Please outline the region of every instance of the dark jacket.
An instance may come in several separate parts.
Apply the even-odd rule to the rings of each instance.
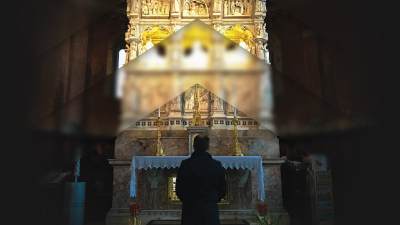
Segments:
[[[225,196],[226,190],[225,170],[224,169],[219,161],[213,159],[209,153],[205,152],[194,152],[189,159],[183,160],[179,168],[177,177],[176,190],[177,195],[182,202],[182,225],[219,225],[220,223],[217,203]]]

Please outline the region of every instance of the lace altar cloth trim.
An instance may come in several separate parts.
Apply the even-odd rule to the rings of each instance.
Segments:
[[[136,170],[143,169],[145,170],[150,169],[163,169],[178,168],[180,165],[182,160],[189,158],[189,156],[137,156],[132,158],[131,169],[130,195],[133,199],[136,195]],[[262,164],[262,160],[261,156],[213,156],[213,159],[220,161],[222,165],[225,169],[246,169],[253,170],[256,174],[257,178],[258,198],[259,200],[264,201],[265,197],[264,186],[264,172]]]

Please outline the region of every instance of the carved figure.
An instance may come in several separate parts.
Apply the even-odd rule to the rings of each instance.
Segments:
[[[143,15],[149,15],[149,10],[148,1],[143,0],[142,3],[142,11]]]
[[[264,47],[262,43],[259,43],[257,46],[257,55],[260,59],[264,59],[265,56]]]
[[[214,105],[213,106],[214,110],[223,110],[223,100],[215,96],[214,97],[214,103],[213,101]]]
[[[135,59],[137,55],[137,46],[136,42],[132,42],[130,43],[129,52],[129,60]]]
[[[186,16],[203,16],[208,15],[209,11],[208,12],[208,7],[207,3],[203,0],[185,0],[184,5],[183,15]]]
[[[184,7],[184,11],[188,11],[186,12],[190,11],[190,1],[189,0],[185,0]]]
[[[179,95],[178,97],[177,97],[171,101],[170,107],[170,111],[175,111],[173,112],[181,111],[181,99]]]
[[[196,3],[193,1],[191,1],[189,12],[189,15],[195,15],[196,14],[197,6],[196,8]]]
[[[178,0],[174,0],[173,8],[173,12],[179,12],[180,10],[180,1]]]
[[[140,0],[130,0],[132,1],[131,6],[131,7],[130,11],[136,13],[138,13],[139,6],[138,5],[138,1]]]
[[[129,37],[136,37],[136,26],[134,21],[132,20],[130,20],[129,23],[128,27]]]
[[[151,2],[152,11],[152,15],[156,15],[160,13],[160,6],[158,1],[154,1],[156,2]]]
[[[245,0],[243,3],[244,7],[244,11],[243,15],[244,14],[246,15],[251,13],[251,4],[250,0]]]
[[[194,106],[194,95],[193,91],[189,93],[190,94],[186,96],[185,99],[185,110],[192,110]]]
[[[155,208],[157,207],[157,203],[160,201],[159,197],[160,189],[160,185],[162,181],[161,171],[160,171],[156,169],[155,170],[151,170],[148,175],[149,176],[146,176],[149,186],[149,205],[152,207],[150,208]]]
[[[127,0],[127,6],[126,11],[129,16],[131,9],[131,0]]]
[[[228,14],[234,14],[235,10],[234,0],[230,0],[230,4],[229,2],[230,8],[229,6],[230,10],[230,13]]]
[[[264,33],[263,31],[264,29],[261,23],[256,23],[255,26],[255,33],[257,37],[263,37],[263,33]]]
[[[142,0],[142,14],[145,15],[157,16],[164,15],[168,15],[169,13],[170,4],[169,1],[165,0]]]
[[[199,90],[199,101],[200,105],[199,109],[202,110],[208,110],[209,101],[208,96],[208,94],[209,92],[205,90],[201,90],[200,92]]]
[[[238,174],[236,175],[239,176],[235,179],[237,179],[238,197],[238,201],[239,205],[246,205],[247,202],[249,202],[248,199],[248,194],[247,196],[248,191],[246,190],[250,174],[250,171],[248,170],[239,170]]]
[[[266,0],[257,0],[256,3],[256,11],[259,12],[264,12],[266,9]]]
[[[244,15],[249,15],[251,12],[251,4],[250,0],[225,0],[224,5],[224,11],[225,15],[237,16]]]
[[[220,12],[221,4],[221,0],[214,0],[214,4],[213,9],[214,7],[214,12]]]
[[[236,1],[233,5],[233,10],[234,8],[233,14],[238,15],[243,15],[244,10],[244,6],[242,2],[240,0],[236,0]]]
[[[204,6],[205,5],[199,5],[197,14],[201,15],[206,14],[206,10]]]

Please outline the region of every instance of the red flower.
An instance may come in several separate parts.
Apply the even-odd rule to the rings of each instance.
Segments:
[[[139,206],[137,203],[132,203],[130,206],[130,212],[132,216],[134,216],[138,215],[140,211]]]
[[[258,203],[257,206],[257,210],[260,215],[265,216],[268,212],[268,207],[266,203],[262,202],[263,203]]]

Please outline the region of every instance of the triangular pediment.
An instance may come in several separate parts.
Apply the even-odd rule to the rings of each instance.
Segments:
[[[170,100],[166,103],[158,107],[145,117],[135,122],[135,124],[130,126],[129,129],[156,129],[157,127],[156,122],[158,118],[162,121],[162,126],[172,129],[184,129],[192,125],[193,114],[195,110],[194,108],[197,100],[199,106],[198,110],[200,113],[202,121],[202,125],[222,129],[228,129],[233,125],[232,121],[235,116],[239,121],[243,121],[239,124],[242,129],[257,129],[260,125],[256,120],[251,118],[243,112],[227,102],[222,97],[218,96],[207,89],[200,85],[196,84]]]

